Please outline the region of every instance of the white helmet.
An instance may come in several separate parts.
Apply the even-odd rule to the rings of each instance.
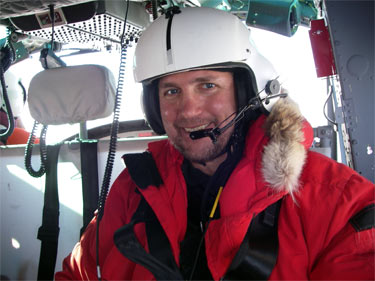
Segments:
[[[142,82],[144,90],[143,97],[143,105],[146,117],[153,130],[161,135],[165,132],[161,121],[159,103],[157,94],[157,78],[173,73],[201,69],[226,69],[230,71],[237,69],[245,70],[245,74],[240,75],[240,82],[248,84],[244,92],[245,97],[241,97],[237,90],[238,107],[246,105],[249,99],[265,89],[278,76],[272,64],[259,53],[250,39],[250,31],[239,18],[227,12],[216,9],[204,7],[196,8],[182,8],[174,7],[165,14],[156,19],[142,34],[136,46],[134,61],[134,75],[136,82]],[[272,107],[273,99],[267,109]]]

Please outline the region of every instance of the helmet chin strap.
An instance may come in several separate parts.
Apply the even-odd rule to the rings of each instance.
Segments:
[[[279,98],[283,98],[287,97],[288,93],[280,93],[279,89],[277,93],[273,93],[273,91],[268,91],[266,90],[269,94],[262,98],[260,95],[265,89],[264,89],[250,100],[248,104],[241,109],[238,113],[236,112],[232,113],[215,127],[211,129],[206,129],[195,131],[190,133],[190,138],[193,140],[202,139],[200,138],[208,137],[211,139],[212,143],[216,143],[218,137],[222,134],[229,128],[239,122],[245,115],[248,110],[255,110],[263,107],[263,104],[269,104],[271,99]],[[221,128],[219,127],[234,115],[237,115],[230,122]],[[276,79],[271,81],[277,81]]]

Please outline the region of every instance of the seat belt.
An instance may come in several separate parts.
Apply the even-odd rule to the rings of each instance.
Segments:
[[[42,224],[38,231],[37,237],[41,242],[41,247],[37,280],[53,280],[56,262],[59,232],[59,201],[58,192],[57,169],[58,157],[61,144],[59,144],[52,146],[47,146],[46,177],[45,182],[44,206],[43,211]]]
[[[93,217],[98,205],[99,192],[98,173],[98,169],[97,146],[98,142],[93,140],[88,141],[81,141],[80,144],[81,171],[82,179],[82,186],[83,208],[83,226],[81,229],[80,234],[81,236],[89,223]]]
[[[39,229],[37,238],[41,241],[41,248],[38,272],[38,280],[53,280],[56,262],[58,246],[59,228],[59,205],[58,188],[57,171],[58,157],[61,144],[47,147],[46,178],[45,185],[44,206],[43,210],[42,225]],[[81,230],[81,235],[86,227],[91,220],[97,207],[98,193],[97,144],[96,140],[88,142],[81,142],[81,163],[82,185],[83,207],[83,226]]]

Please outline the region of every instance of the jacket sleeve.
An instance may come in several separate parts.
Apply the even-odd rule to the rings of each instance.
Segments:
[[[315,267],[310,277],[313,280],[374,280],[375,276],[374,270],[375,266],[374,245],[375,229],[373,228],[357,232],[349,223],[337,236],[328,248],[324,252]]]
[[[336,207],[336,216],[344,218],[343,205],[350,206],[350,209],[355,209],[354,215],[351,215],[342,229],[330,240],[328,245],[321,253],[312,269],[309,279],[314,280],[374,280],[375,276],[375,242],[374,213],[375,207],[374,202],[375,186],[371,183],[358,177],[354,176],[349,181],[341,197],[341,200]]]
[[[62,271],[55,274],[55,280],[97,280],[95,250],[96,248],[95,244],[96,238],[96,216],[90,223],[86,229],[80,241],[75,246],[70,254],[64,259]]]
[[[125,169],[116,180],[112,186],[105,204],[104,216],[100,222],[99,237],[100,235],[99,252],[100,263],[102,267],[108,254],[114,246],[113,239],[114,232],[120,227],[129,222],[132,213],[128,213],[134,205],[138,205],[139,199],[135,201],[135,186],[130,179],[128,172]],[[62,271],[55,274],[55,280],[97,280],[96,238],[97,226],[97,217],[96,215],[87,227],[79,242],[75,246],[71,253],[64,259]]]

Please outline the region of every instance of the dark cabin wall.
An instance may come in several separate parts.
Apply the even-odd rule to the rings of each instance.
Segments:
[[[363,176],[373,182],[375,181],[375,170],[374,119],[375,121],[374,110],[375,106],[374,101],[374,28],[375,24],[374,19],[374,0],[343,1],[333,0],[325,0],[325,10],[327,14],[337,71],[339,75],[342,94],[342,108],[345,122],[350,142],[351,152],[353,163],[353,168]]]

